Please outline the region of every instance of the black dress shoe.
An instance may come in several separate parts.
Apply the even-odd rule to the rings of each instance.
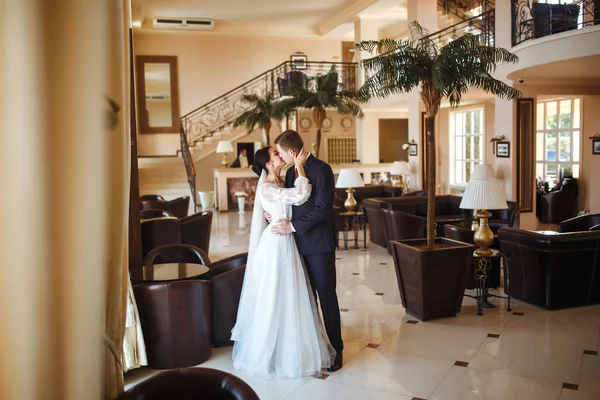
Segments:
[[[342,352],[340,352],[336,354],[335,359],[333,363],[328,369],[329,372],[334,372],[342,368],[343,359],[343,355]]]

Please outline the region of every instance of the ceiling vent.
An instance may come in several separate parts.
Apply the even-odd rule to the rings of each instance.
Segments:
[[[214,27],[214,20],[208,19],[195,19],[173,18],[153,18],[153,28],[158,29],[186,30],[212,30]]]

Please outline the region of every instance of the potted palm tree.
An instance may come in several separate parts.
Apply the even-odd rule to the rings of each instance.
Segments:
[[[452,108],[459,106],[463,95],[471,88],[481,89],[503,99],[514,99],[521,95],[519,91],[494,78],[492,74],[498,64],[518,62],[518,57],[507,50],[486,45],[484,35],[466,34],[442,46],[438,45],[425,29],[416,21],[409,25],[409,39],[400,41],[389,39],[374,41],[364,41],[356,45],[357,50],[375,53],[373,57],[362,60],[361,64],[369,77],[355,95],[362,102],[374,97],[384,98],[390,95],[420,89],[420,97],[425,106],[426,113],[427,185],[427,238],[407,240],[393,243],[394,260],[403,304],[409,313],[424,320],[436,317],[453,316],[460,311],[465,285],[464,274],[467,264],[472,261],[473,246],[443,238],[436,238],[435,213],[436,163],[434,122],[443,98],[448,100]]]
[[[363,113],[360,106],[354,99],[354,93],[346,92],[339,90],[338,74],[333,65],[329,72],[323,75],[310,78],[316,81],[314,85],[310,85],[303,86],[291,83],[287,93],[292,97],[281,102],[286,107],[301,108],[313,111],[313,118],[317,130],[316,135],[316,144],[315,155],[318,159],[320,150],[323,122],[326,117],[326,110],[333,108],[339,113],[345,115],[352,115],[359,118],[363,118]]]
[[[282,103],[281,101],[276,101],[273,92],[268,91],[263,98],[255,94],[248,94],[241,96],[244,103],[250,104],[250,108],[234,120],[233,127],[235,128],[244,124],[249,135],[258,127],[262,128],[263,132],[263,142],[266,146],[270,146],[270,130],[272,126],[272,119],[279,121],[289,117],[294,109],[291,105]]]

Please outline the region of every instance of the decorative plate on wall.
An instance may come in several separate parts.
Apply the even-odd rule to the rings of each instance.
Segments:
[[[328,117],[327,117],[323,120],[322,127],[322,128],[326,129],[330,129],[332,125],[332,120]]]
[[[300,127],[303,129],[309,129],[311,125],[311,122],[310,118],[304,117],[300,119]]]
[[[351,128],[353,123],[352,119],[348,117],[343,117],[341,121],[341,124],[344,129],[349,129]]]

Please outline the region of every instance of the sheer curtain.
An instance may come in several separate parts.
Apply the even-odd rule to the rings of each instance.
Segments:
[[[122,389],[123,381],[120,360],[124,330],[127,287],[127,219],[129,151],[126,39],[125,28],[129,1],[31,0],[0,0],[0,176],[0,321],[5,328],[0,345],[0,396],[3,400],[22,399],[113,399]],[[110,97],[119,107],[116,126],[109,128],[107,119],[114,114],[105,96]],[[116,358],[107,348],[105,338],[116,344]]]

